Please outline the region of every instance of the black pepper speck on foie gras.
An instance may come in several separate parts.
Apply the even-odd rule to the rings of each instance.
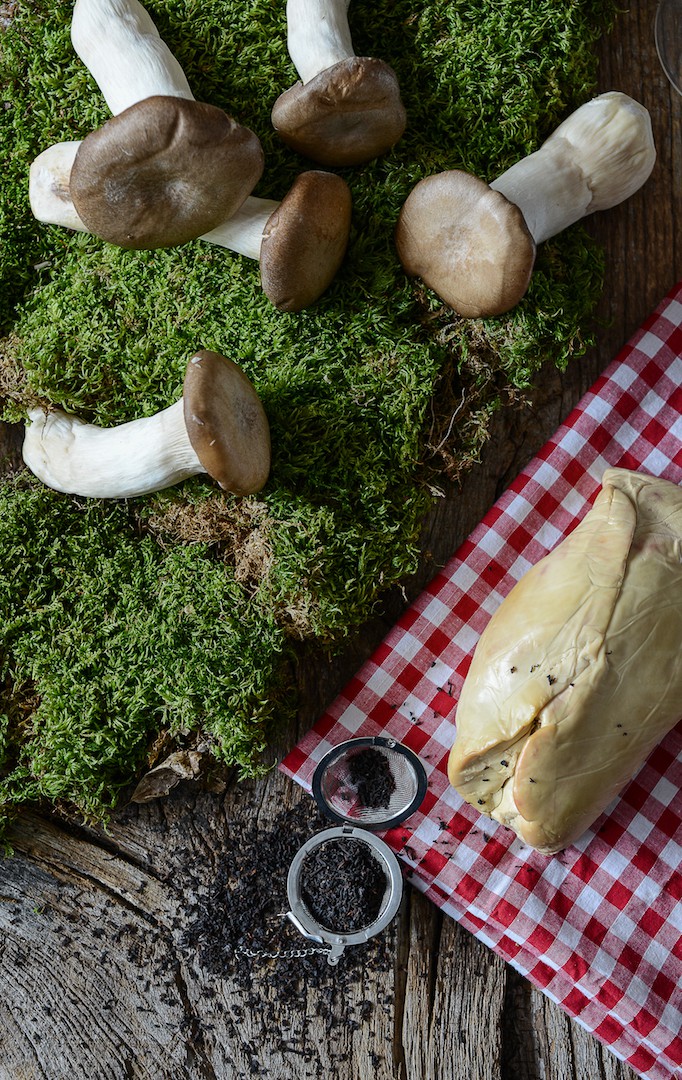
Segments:
[[[612,467],[603,473],[602,488],[589,512],[565,540],[527,572],[500,605],[479,640],[456,711],[457,735],[449,757],[449,780],[467,802],[515,831],[523,842],[543,853],[554,854],[580,838],[632,778],[653,749],[682,716],[682,489],[670,481]]]

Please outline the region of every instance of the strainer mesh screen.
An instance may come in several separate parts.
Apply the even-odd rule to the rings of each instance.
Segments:
[[[410,806],[418,791],[418,778],[408,758],[386,747],[370,746],[359,749],[352,746],[333,760],[325,770],[320,783],[321,793],[326,803],[335,813],[351,823],[362,825],[376,825],[400,815]]]

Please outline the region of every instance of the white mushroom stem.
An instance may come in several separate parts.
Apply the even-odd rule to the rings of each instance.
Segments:
[[[349,0],[287,0],[286,16],[287,20],[287,44],[289,55],[304,85],[322,71],[355,56],[347,16]]]
[[[225,248],[254,260],[259,261],[263,235],[267,222],[280,205],[279,201],[249,196],[232,217],[213,230],[201,236],[200,239]]]
[[[60,225],[73,230],[88,232],[76,210],[71,198],[69,185],[71,170],[80,144],[79,140],[54,144],[35,158],[29,168],[29,199],[33,216],[41,222]]]
[[[30,411],[22,452],[26,465],[46,485],[60,492],[100,498],[128,498],[160,490],[205,471],[190,443],[183,416],[183,399],[152,417],[139,419],[108,429],[99,427],[59,410],[48,412],[38,408]]]
[[[148,97],[158,95],[174,96],[194,100],[186,77],[180,65],[161,37],[146,9],[136,0],[76,0],[71,27],[71,38],[74,49],[96,81],[113,115]]]
[[[529,230],[538,245],[587,215],[619,204],[640,188],[652,171],[656,157],[649,112],[639,103],[621,92],[608,92],[588,101],[565,120],[536,152],[517,163],[489,185],[521,209]]]
[[[44,151],[32,162],[29,172],[29,198],[33,215],[41,222],[65,227],[74,231],[89,232],[76,211],[69,192],[69,179],[73,163],[80,143],[74,141],[54,144]],[[198,238],[255,260],[259,259],[261,242],[266,223],[281,203],[277,201],[249,196],[233,216],[217,228]]]

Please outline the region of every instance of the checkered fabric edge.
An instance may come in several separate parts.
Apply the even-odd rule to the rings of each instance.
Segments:
[[[382,835],[403,862],[411,883],[513,966],[646,1080],[682,1078],[682,792],[682,723],[663,740],[625,790],[578,843],[551,858],[530,850],[509,830],[480,815],[448,785],[446,767],[455,732],[455,706],[479,636],[498,605],[528,568],[556,546],[586,514],[610,465],[638,470],[682,484],[682,286],[680,282],[658,307],[558,430],[404,615],[326,713],[282,762],[282,770],[309,790],[316,764],[331,748],[351,737],[389,735],[418,753],[428,770],[428,790],[422,806],[406,823]]]

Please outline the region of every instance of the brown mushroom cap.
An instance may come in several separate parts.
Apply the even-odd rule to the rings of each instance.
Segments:
[[[260,400],[252,384],[239,366],[220,354],[202,349],[189,360],[183,386],[183,413],[189,440],[204,469],[224,489],[236,495],[246,495],[260,490],[267,480],[270,468],[270,437],[268,421]]]
[[[137,103],[112,118],[84,139],[75,157],[70,178],[70,193],[77,212],[90,232],[124,248],[143,249],[174,246],[189,241],[218,226],[236,212],[260,178],[265,161],[258,137],[212,105],[170,96],[152,96]]]
[[[378,59],[363,57],[351,57],[321,72],[307,83],[298,82],[276,100],[271,116],[274,128],[289,147],[323,165],[340,167],[361,164],[386,152],[399,140],[406,126],[406,113],[401,100],[397,76],[389,65]]]
[[[422,179],[411,192],[401,210],[396,229],[396,246],[401,263],[409,275],[418,277],[461,316],[482,317],[500,314],[509,310],[522,298],[528,287],[534,264],[536,246],[519,208],[480,179],[458,170],[451,170]]]
[[[321,171],[309,171],[299,175],[279,206],[271,215],[264,230],[260,253],[260,267],[262,288],[269,300],[281,311],[299,311],[317,300],[331,283],[343,260],[349,240],[352,204],[349,187],[341,177]]]

